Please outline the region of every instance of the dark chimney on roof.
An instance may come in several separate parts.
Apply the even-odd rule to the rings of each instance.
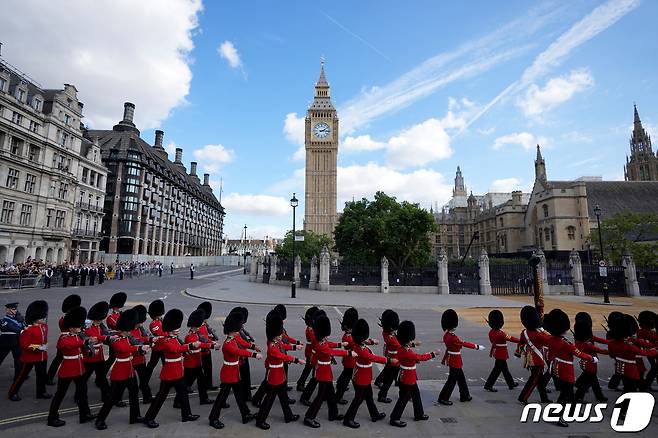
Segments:
[[[206,172],[203,176],[203,185],[205,186],[209,186],[209,176],[211,176],[207,173]]]
[[[129,123],[134,125],[133,120],[134,116],[135,106],[133,103],[129,102],[125,102],[124,107],[123,122]]]
[[[155,130],[155,142],[154,147],[159,148],[163,148],[163,142],[164,132],[161,130]]]
[[[173,161],[177,164],[182,164],[182,157],[183,149],[181,148],[176,148],[175,151],[175,161]]]
[[[190,175],[193,176],[198,176],[196,175],[197,167],[197,162],[190,162],[190,167],[191,165],[190,171]]]

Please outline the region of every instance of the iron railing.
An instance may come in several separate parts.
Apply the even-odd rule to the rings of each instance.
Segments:
[[[448,269],[448,278],[450,293],[453,294],[479,294],[479,282],[480,278],[479,273],[479,267],[476,265],[449,264]]]
[[[618,296],[627,296],[625,276],[625,268],[622,266],[608,266],[606,269],[607,273],[606,277],[600,277],[600,269],[598,265],[582,265],[582,271],[585,295],[599,295],[603,294],[604,283],[607,285],[609,295]]]
[[[373,286],[381,286],[381,266],[341,265],[337,266],[331,266],[329,271],[330,277],[330,284],[335,285],[350,285]]]
[[[438,276],[436,264],[431,266],[419,267],[407,267],[400,271],[389,268],[388,276],[390,286],[438,286]]]
[[[646,296],[658,296],[658,267],[638,267],[636,271],[640,294]]]
[[[522,264],[498,264],[490,265],[490,278],[492,293],[494,295],[528,295],[532,293],[533,278],[532,269],[526,262]]]

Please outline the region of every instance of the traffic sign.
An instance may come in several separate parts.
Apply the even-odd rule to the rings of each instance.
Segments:
[[[605,266],[599,266],[599,273],[600,277],[607,277],[607,267]]]
[[[295,241],[298,242],[303,242],[304,240],[304,235],[296,235],[295,237]]]
[[[599,267],[606,267],[606,261],[604,260],[600,260],[598,263]]]

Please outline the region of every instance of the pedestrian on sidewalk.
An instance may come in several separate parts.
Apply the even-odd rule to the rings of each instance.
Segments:
[[[170,265],[170,275],[173,275],[174,273],[174,262],[172,261]]]
[[[509,355],[507,347],[507,342],[519,343],[519,339],[509,335],[502,330],[504,323],[504,315],[500,310],[494,309],[489,313],[487,321],[491,329],[489,333],[489,339],[492,344],[490,354],[495,360],[494,366],[484,385],[485,390],[491,392],[497,392],[494,386],[501,372],[510,391],[519,385],[514,380],[509,370],[507,362]]]
[[[518,398],[519,403],[526,404],[534,389],[537,388],[542,403],[549,403],[552,401],[548,397],[546,387],[547,381],[543,378],[544,374],[545,359],[543,352],[544,347],[548,345],[549,336],[541,327],[542,323],[539,315],[535,307],[531,306],[525,306],[521,309],[520,318],[525,329],[521,332],[515,356],[522,358],[524,368],[529,369],[530,375]]]
[[[49,266],[45,269],[44,274],[44,289],[47,289],[51,287],[51,279],[53,275],[53,271],[51,266]]]

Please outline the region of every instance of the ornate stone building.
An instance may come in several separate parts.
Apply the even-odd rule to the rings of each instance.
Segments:
[[[324,63],[322,63],[320,76],[315,86],[315,93],[313,101],[307,111],[305,122],[305,148],[306,152],[305,175],[305,206],[304,229],[319,234],[323,234],[333,238],[333,232],[338,219],[337,212],[337,160],[339,136],[339,119],[330,97],[330,86],[326,79],[324,69]]]
[[[634,106],[634,127],[630,141],[630,145],[631,155],[626,157],[626,164],[624,168],[625,181],[658,181],[658,154],[653,153],[651,139],[643,127],[636,106]]]
[[[95,260],[100,240],[98,233],[104,212],[97,207],[104,197],[107,172],[100,161],[100,147],[83,139],[82,111],[83,103],[78,100],[76,87],[66,83],[63,89],[46,89],[0,58],[0,262],[21,263],[30,258],[52,263],[61,263],[67,260],[87,262]]]
[[[182,162],[182,149],[177,148],[174,162],[170,161],[163,145],[163,131],[155,130],[155,144],[151,145],[140,137],[140,132],[133,121],[135,105],[126,101],[122,120],[110,130],[87,130],[84,135],[93,143],[101,146],[103,162],[109,171],[104,207],[106,215],[102,225],[102,249],[111,254],[126,254],[156,256],[212,256],[221,254],[221,237],[223,229],[224,210],[214,195],[209,184],[209,174],[203,174],[203,183],[196,174],[197,163],[192,161],[189,174]]]

